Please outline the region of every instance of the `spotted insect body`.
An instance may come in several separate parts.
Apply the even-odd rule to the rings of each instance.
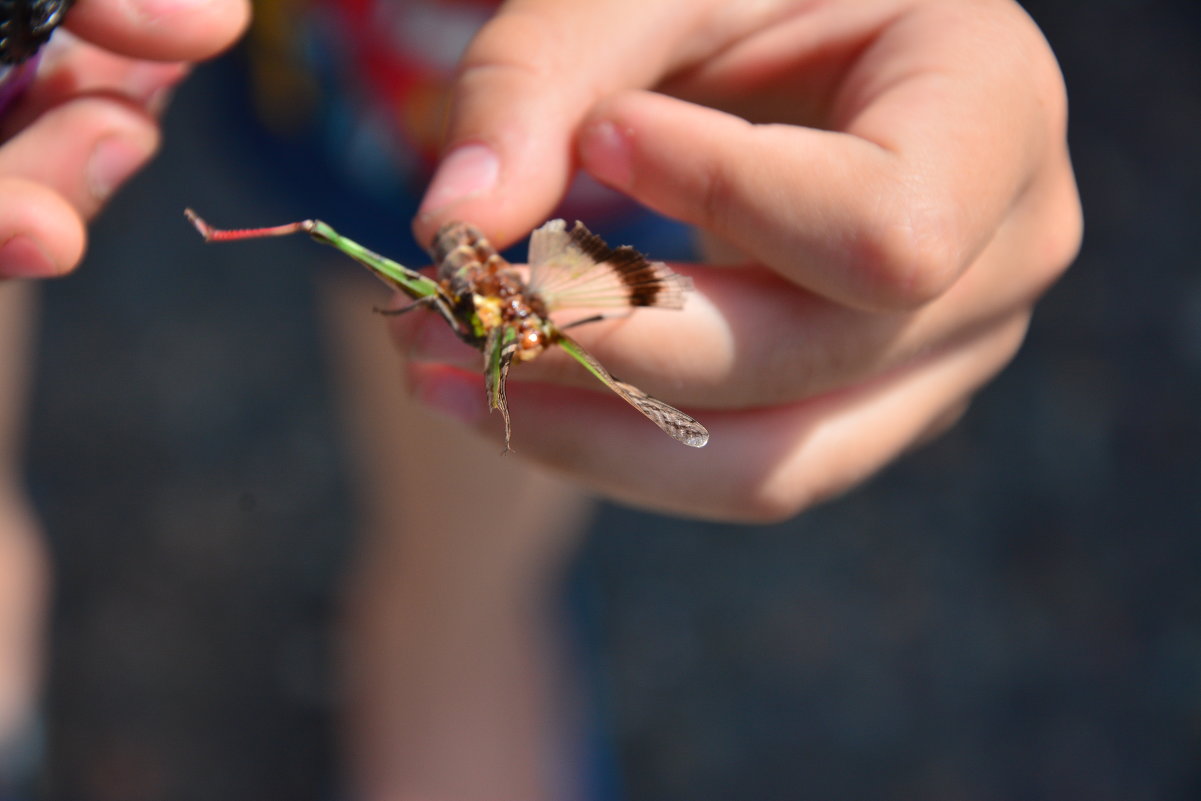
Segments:
[[[266,228],[238,230],[214,229],[189,210],[189,218],[207,241],[228,241],[305,232],[355,259],[388,285],[408,295],[415,302],[393,314],[421,307],[437,311],[461,340],[482,351],[486,393],[490,409],[500,411],[505,423],[505,445],[509,448],[511,425],[505,390],[508,371],[513,364],[531,360],[550,347],[559,346],[620,397],[678,442],[698,448],[708,443],[708,430],[692,417],[612,375],[563,330],[612,315],[602,312],[560,326],[551,319],[554,311],[612,309],[620,316],[639,306],[680,309],[692,284],[660,262],[651,262],[631,247],[610,248],[579,222],[569,231],[562,220],[551,220],[531,234],[528,279],[501,256],[476,227],[460,222],[447,223],[436,233],[430,249],[438,271],[434,278],[415,272],[344,237],[322,222],[311,220]]]

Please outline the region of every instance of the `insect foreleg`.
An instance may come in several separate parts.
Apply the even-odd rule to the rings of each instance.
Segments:
[[[454,332],[462,338],[468,334],[462,323],[454,315],[449,301],[442,294],[435,294],[416,299],[411,303],[399,308],[393,308],[373,307],[373,312],[381,315],[390,317],[403,315],[417,308],[427,308],[438,312],[444,319]]]
[[[563,331],[583,325],[598,322],[609,319],[623,318],[631,316],[631,311],[619,312],[599,313],[558,326],[558,330]]]

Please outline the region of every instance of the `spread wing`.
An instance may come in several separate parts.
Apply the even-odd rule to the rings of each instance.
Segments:
[[[683,308],[685,295],[692,287],[690,279],[675,273],[663,262],[652,262],[630,246],[612,248],[578,221],[568,230],[564,220],[548,221],[531,235],[529,254],[530,275],[529,288],[541,296],[549,311],[575,307],[626,308],[650,306],[675,309]]]
[[[688,446],[699,448],[707,444],[709,437],[707,429],[695,419],[676,408],[651,396],[634,386],[616,378],[574,340],[562,333],[558,333],[557,342],[569,354],[578,361],[596,377],[674,439]]]

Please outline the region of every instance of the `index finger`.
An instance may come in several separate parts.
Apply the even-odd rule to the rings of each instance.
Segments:
[[[78,0],[67,15],[64,25],[78,36],[113,52],[134,58],[161,61],[196,61],[212,57],[233,44],[249,22],[250,8],[246,0]]]
[[[492,241],[504,247],[523,236],[548,215],[561,198],[575,168],[572,151],[576,127],[597,99],[623,88],[651,85],[713,38],[706,21],[715,0],[607,0],[603,2],[563,2],[559,0],[509,0],[480,31],[464,55],[453,87],[445,153],[414,224],[418,241],[427,242],[440,224],[452,219],[468,219],[486,232]]]

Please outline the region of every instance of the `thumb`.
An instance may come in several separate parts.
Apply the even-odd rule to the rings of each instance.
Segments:
[[[557,0],[510,0],[480,31],[463,56],[453,87],[444,156],[419,209],[414,228],[418,241],[428,243],[438,226],[451,219],[470,220],[502,248],[523,236],[554,209],[564,193],[575,169],[573,146],[576,130],[596,100],[624,88],[653,85],[670,67],[707,2],[681,0],[647,3],[643,0],[609,0],[605,2],[567,3]]]

